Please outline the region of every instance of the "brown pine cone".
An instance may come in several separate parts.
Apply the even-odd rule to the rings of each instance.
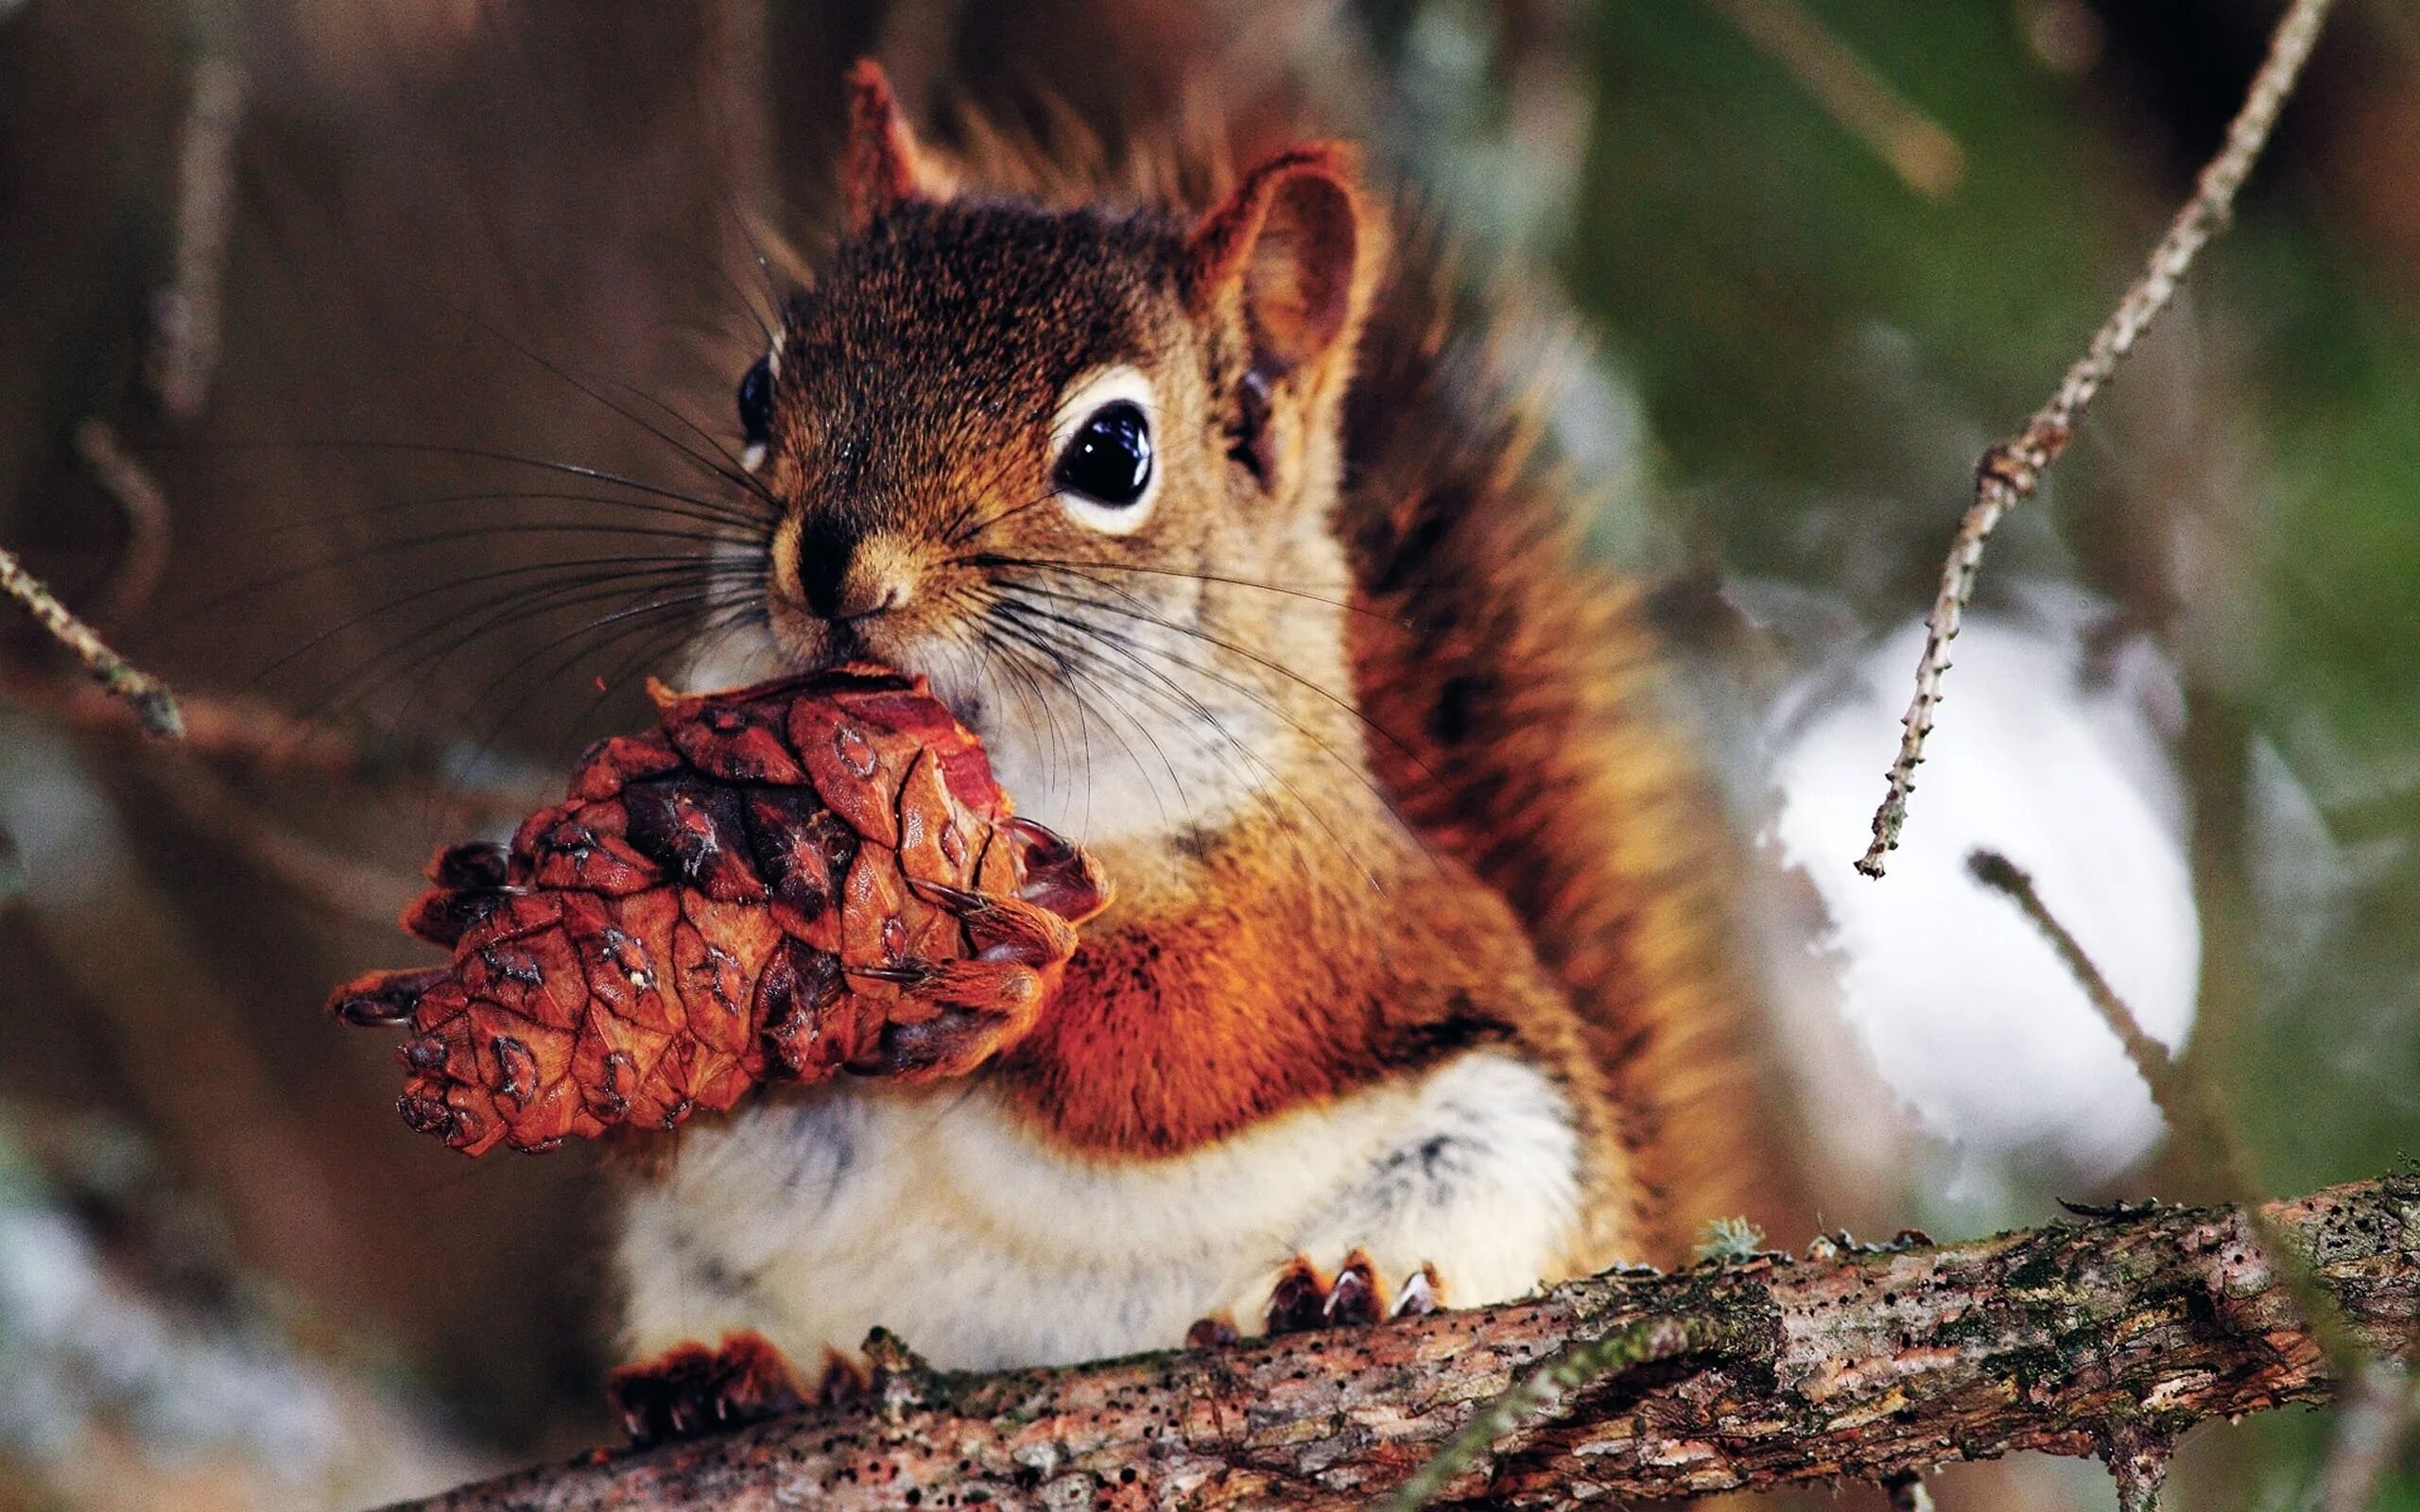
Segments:
[[[399,1052],[409,1075],[398,1108],[408,1124],[475,1156],[503,1143],[532,1151],[620,1126],[669,1129],[699,1109],[725,1109],[762,1079],[820,1080],[841,1071],[920,1079],[962,1074],[1027,1032],[1077,943],[1073,927],[1104,907],[1108,894],[1089,857],[1040,827],[1013,817],[980,745],[914,678],[855,666],[718,695],[679,697],[657,687],[658,730],[599,742],[579,760],[565,802],[530,816],[507,849],[484,842],[441,850],[428,868],[432,887],[404,914],[407,931],[456,952],[450,967],[371,973],[337,990],[330,1009],[356,1025],[409,1023],[416,1035]]]

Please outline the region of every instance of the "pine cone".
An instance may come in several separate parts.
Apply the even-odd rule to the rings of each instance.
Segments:
[[[565,802],[530,816],[508,849],[485,843],[442,849],[429,866],[430,889],[404,914],[406,930],[456,952],[450,967],[371,973],[336,992],[331,1011],[357,1025],[409,1023],[416,1035],[399,1052],[409,1075],[398,1108],[408,1124],[475,1156],[504,1143],[530,1151],[621,1126],[670,1129],[699,1109],[726,1109],[763,1079],[819,1080],[841,1071],[921,1079],[963,1074],[1028,1031],[1076,944],[1074,927],[1106,905],[1106,889],[1088,857],[1039,826],[1014,818],[978,741],[930,696],[922,679],[856,666],[719,695],[678,697],[657,687],[658,730],[601,741],[580,758]]]

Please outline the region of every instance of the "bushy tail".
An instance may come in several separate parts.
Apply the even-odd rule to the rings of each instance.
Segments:
[[[1434,236],[1411,231],[1397,241],[1397,264],[1366,332],[1349,411],[1343,530],[1369,616],[1354,616],[1354,667],[1372,723],[1409,748],[1374,738],[1370,754],[1397,806],[1433,846],[1468,863],[1527,919],[1540,955],[1576,999],[1614,1092],[1646,1199],[1655,1261],[1679,1261],[1704,1222],[1748,1210],[1776,1150],[1757,1136],[1759,1098],[1739,1048],[1743,975],[1728,964],[1730,839],[1716,798],[1658,696],[1655,646],[1632,587],[1581,559],[1579,523],[1540,455],[1539,404],[1520,401],[1481,339],[1456,335],[1490,330],[1484,312],[1461,311]]]

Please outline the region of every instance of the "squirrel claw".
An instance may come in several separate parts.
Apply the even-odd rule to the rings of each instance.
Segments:
[[[342,986],[328,999],[328,1011],[342,1022],[359,1027],[382,1027],[404,1023],[413,1017],[423,993],[450,975],[450,968],[435,968],[372,971]]]
[[[1322,1328],[1364,1326],[1391,1318],[1425,1315],[1441,1305],[1442,1285],[1433,1267],[1426,1264],[1392,1292],[1367,1249],[1355,1249],[1331,1280],[1299,1253],[1279,1276],[1268,1306],[1267,1332],[1275,1335]]]
[[[700,1437],[798,1410],[806,1404],[796,1372],[780,1350],[759,1333],[745,1332],[726,1334],[716,1349],[694,1343],[679,1345],[649,1361],[617,1368],[608,1377],[607,1393],[633,1449]]]
[[[1057,912],[1022,899],[994,896],[910,878],[909,886],[921,897],[952,913],[965,927],[979,962],[1008,962],[1037,970],[1063,964],[1074,953],[1078,941],[1072,925]]]
[[[1233,1347],[1240,1343],[1241,1335],[1230,1315],[1221,1313],[1199,1319],[1189,1327],[1185,1338],[1185,1349],[1203,1349]]]
[[[1018,836],[1028,847],[1024,858],[1026,877],[1018,897],[1073,924],[1081,924],[1102,912],[1112,900],[1112,887],[1093,856],[1038,822],[1011,816],[1002,826]]]

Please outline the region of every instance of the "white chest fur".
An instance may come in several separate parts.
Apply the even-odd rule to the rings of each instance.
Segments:
[[[1069,1156],[1033,1139],[980,1082],[917,1090],[848,1082],[752,1108],[723,1126],[686,1133],[672,1170],[631,1195],[620,1258],[628,1298],[626,1343],[633,1359],[735,1329],[759,1330],[810,1372],[829,1348],[850,1352],[877,1323],[945,1369],[1071,1362],[1179,1345],[1192,1321],[1224,1310],[1252,1332],[1281,1267],[1299,1251],[1329,1270],[1357,1246],[1395,1282],[1431,1263],[1454,1306],[1506,1299],[1559,1276],[1581,1220],[1580,1146],[1564,1098],[1537,1069],[1503,1053],[1471,1052],[1414,1082],[1279,1116],[1216,1145],[1170,1160],[1112,1162]]]

